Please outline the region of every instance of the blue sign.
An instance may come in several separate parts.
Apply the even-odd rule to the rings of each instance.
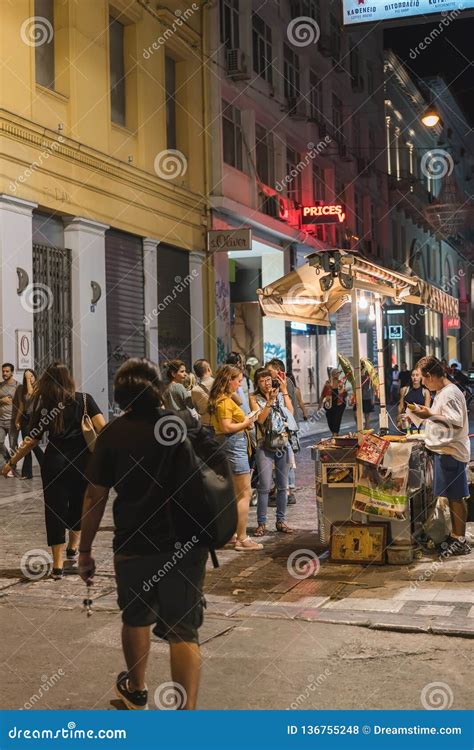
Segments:
[[[403,338],[403,326],[401,325],[390,325],[388,326],[389,336],[388,334],[389,339],[394,340],[399,340]]]

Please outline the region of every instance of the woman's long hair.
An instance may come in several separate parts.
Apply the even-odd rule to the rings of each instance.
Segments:
[[[74,399],[75,393],[75,383],[67,366],[63,363],[59,362],[55,362],[47,367],[35,384],[33,406],[33,414],[40,410],[44,414],[48,414],[48,423],[53,432],[60,433],[64,428],[63,410],[69,400]]]
[[[163,385],[160,378],[160,372],[158,366],[146,358],[131,358],[122,364],[115,375],[114,386],[114,397],[119,406],[123,411],[144,412],[152,412],[156,407],[161,406]]]
[[[208,410],[209,414],[214,414],[216,407],[216,403],[219,398],[224,395],[228,395],[230,391],[229,385],[231,380],[242,374],[241,368],[231,365],[223,365],[217,370],[215,379],[210,392],[208,403]]]
[[[37,378],[36,372],[32,369],[31,368],[27,368],[24,372],[22,383],[23,394],[25,394],[27,389],[26,374],[29,372],[34,376],[35,380],[34,387],[36,386]]]

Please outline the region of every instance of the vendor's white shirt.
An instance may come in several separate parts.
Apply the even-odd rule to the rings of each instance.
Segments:
[[[456,385],[449,383],[436,394],[431,409],[434,418],[427,419],[425,423],[425,444],[432,452],[451,455],[460,461],[466,463],[470,461],[470,443],[468,435],[468,416],[465,398],[461,391]]]

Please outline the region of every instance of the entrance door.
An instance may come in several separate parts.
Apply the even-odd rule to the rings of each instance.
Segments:
[[[72,318],[71,295],[71,255],[69,250],[45,245],[33,244],[33,280],[32,295],[30,301],[33,313],[35,368],[39,374],[50,364],[55,361],[60,361],[72,368]]]

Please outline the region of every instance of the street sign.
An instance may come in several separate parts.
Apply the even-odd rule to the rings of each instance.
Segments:
[[[207,247],[209,252],[240,251],[245,251],[252,250],[252,230],[249,228],[243,228],[239,229],[211,230],[207,231]]]
[[[343,25],[359,24],[361,23],[400,20],[431,14],[445,14],[452,11],[454,19],[457,11],[459,12],[474,8],[474,0],[427,0],[420,0],[388,3],[381,0],[343,0]],[[441,28],[445,25],[449,25],[450,19],[444,18],[445,23]]]
[[[401,325],[389,325],[388,328],[388,334],[389,332],[388,338],[392,340],[399,340],[403,338],[403,326]]]

